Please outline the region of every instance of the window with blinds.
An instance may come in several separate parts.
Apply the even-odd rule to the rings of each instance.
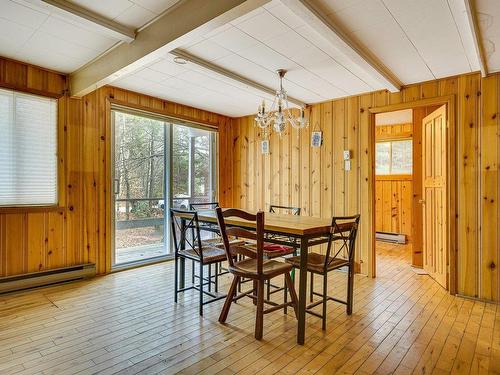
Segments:
[[[53,205],[57,203],[57,101],[53,99],[6,90],[0,89],[0,206]]]

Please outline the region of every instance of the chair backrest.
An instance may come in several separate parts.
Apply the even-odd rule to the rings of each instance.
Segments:
[[[175,253],[177,255],[181,249],[193,249],[195,253],[199,256],[201,262],[203,260],[203,256],[198,215],[197,211],[190,211],[174,209],[170,209],[172,231]],[[191,238],[187,235],[189,230],[191,233]]]
[[[230,265],[234,267],[234,262],[233,258],[236,252],[247,256],[254,257],[256,256],[257,262],[257,273],[262,275],[263,259],[264,231],[264,212],[260,211],[255,214],[252,214],[242,210],[236,209],[230,209],[222,210],[219,206],[216,211],[221,237],[222,237],[227,258]],[[247,239],[256,241],[256,252],[245,251],[244,247],[239,246],[235,246],[231,249],[228,236],[233,236],[242,239]],[[255,223],[255,230],[251,230],[236,226],[231,226],[226,224],[226,219],[231,217],[243,219]]]
[[[221,206],[219,206],[219,202],[204,202],[200,203],[190,203],[190,210],[192,211],[207,210],[211,210],[215,209]],[[200,230],[208,232],[214,233],[219,236],[219,232],[217,224],[203,222],[199,225],[200,229]]]
[[[299,207],[286,206],[274,205],[270,205],[269,208],[269,212],[272,213],[277,213],[282,210],[287,211],[293,215],[298,216],[300,216],[301,210],[301,208]]]
[[[191,211],[196,211],[202,209],[216,209],[216,208],[221,206],[219,206],[219,202],[204,202],[200,203],[190,203],[190,205],[189,206]]]
[[[325,262],[325,269],[327,268],[329,263],[336,259],[340,258],[340,253],[342,252],[347,253],[347,256],[341,258],[348,260],[351,264],[354,260],[355,243],[360,220],[360,215],[340,217],[333,217],[329,237]],[[339,243],[339,246],[332,255],[332,249],[333,245]]]

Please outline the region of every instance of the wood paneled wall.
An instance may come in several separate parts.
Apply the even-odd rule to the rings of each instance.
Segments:
[[[371,235],[374,225],[370,202],[374,195],[371,160],[373,159],[371,144],[374,137],[370,122],[369,108],[455,94],[456,119],[458,212],[457,245],[458,294],[499,301],[500,219],[498,165],[500,161],[500,102],[500,75],[496,74],[484,79],[478,74],[470,74],[408,86],[397,93],[382,91],[313,105],[310,109],[310,126],[298,135],[295,131],[280,138],[276,135],[271,136],[269,155],[261,155],[259,147],[260,133],[254,125],[252,116],[235,119],[230,129],[224,128],[227,158],[235,163],[224,171],[226,181],[232,181],[231,186],[224,187],[221,201],[226,205],[233,205],[252,210],[266,209],[271,202],[301,206],[304,215],[327,216],[359,212],[361,216],[360,235],[356,257],[363,273],[369,273],[368,260],[371,249]],[[323,130],[324,144],[320,149],[310,149],[310,131],[316,129]],[[353,155],[351,171],[343,171],[342,153],[343,149],[350,149]]]
[[[109,272],[111,265],[110,231],[111,225],[111,209],[109,195],[111,166],[110,159],[111,146],[110,121],[110,100],[134,107],[205,123],[215,126],[224,126],[231,120],[227,117],[116,88],[104,87],[80,99],[64,97],[66,81],[65,76],[23,63],[0,58],[0,87],[8,88],[58,98],[58,110],[59,206],[49,208],[0,208],[0,277],[29,273],[85,263],[95,263],[99,274]],[[227,185],[226,181],[221,181],[221,185]],[[221,168],[225,168],[222,161]]]
[[[389,140],[409,138],[412,138],[413,124],[409,123],[410,124],[401,124],[387,125],[375,126],[375,137],[377,141]]]
[[[413,191],[412,176],[403,176],[396,175],[392,176],[376,176],[375,189],[375,217],[376,231],[381,232],[390,232],[404,234],[407,236],[407,241],[411,243],[412,237],[412,217]]]
[[[406,235],[409,243],[412,239],[413,191],[413,175],[384,175],[375,177],[375,223],[376,231],[385,232],[401,233]],[[385,141],[403,139],[411,139],[413,136],[413,123],[403,124],[383,125],[375,127],[375,141]],[[414,167],[417,162],[413,161]]]

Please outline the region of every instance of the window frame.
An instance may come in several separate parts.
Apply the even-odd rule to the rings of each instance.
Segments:
[[[392,139],[376,140],[375,143],[375,176],[379,177],[380,176],[409,176],[413,175],[413,169],[414,165],[413,160],[413,138],[396,138]],[[393,142],[403,142],[405,141],[411,141],[412,149],[411,148],[412,164],[412,168],[411,173],[393,173]],[[383,143],[389,143],[389,173],[382,173],[384,174],[377,173],[377,145]]]
[[[55,202],[51,204],[42,203],[38,204],[4,204],[0,203],[0,213],[7,213],[42,212],[51,212],[53,211],[62,212],[63,208],[60,204],[60,198],[62,194],[60,182],[63,179],[61,175],[63,169],[60,165],[60,113],[61,108],[59,99],[64,96],[60,95],[54,95],[46,94],[37,90],[24,90],[0,85],[0,90],[12,92],[14,96],[19,95],[32,96],[47,100],[53,100],[56,106],[55,113],[55,164],[56,168],[55,175]]]

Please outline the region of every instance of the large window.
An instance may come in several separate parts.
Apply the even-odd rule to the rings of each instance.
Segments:
[[[389,175],[412,174],[412,140],[399,140],[395,141],[376,142],[376,175]]]
[[[0,206],[53,205],[57,203],[57,100],[0,89]]]
[[[172,254],[170,239],[169,211],[170,207],[188,209],[191,203],[212,202],[215,198],[215,132],[155,115],[116,110],[112,111],[114,154],[114,200],[115,204],[114,221],[114,266],[122,266],[130,262],[149,261]]]

